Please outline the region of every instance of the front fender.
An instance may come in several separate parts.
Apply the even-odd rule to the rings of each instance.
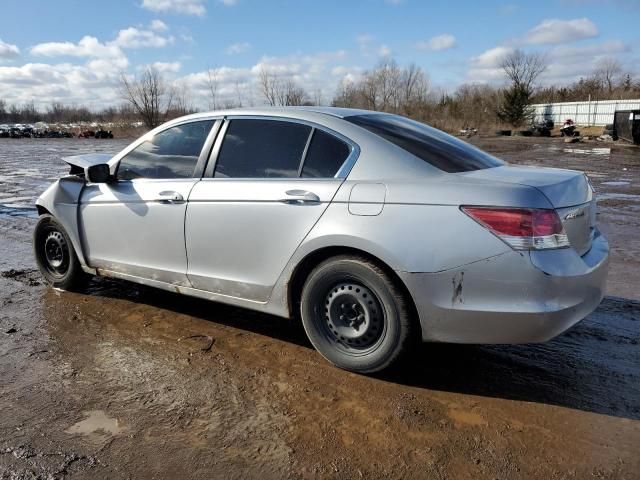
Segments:
[[[36,205],[47,210],[65,229],[69,236],[79,261],[85,271],[92,271],[88,265],[85,257],[81,239],[79,224],[79,214],[78,207],[82,191],[85,185],[85,181],[78,177],[71,176],[61,178],[52,184],[36,201]]]

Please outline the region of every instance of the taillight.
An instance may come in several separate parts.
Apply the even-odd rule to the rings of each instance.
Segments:
[[[531,209],[463,206],[461,210],[480,224],[485,227],[516,250],[534,250],[560,248],[571,246],[559,217],[554,210],[544,209]]]

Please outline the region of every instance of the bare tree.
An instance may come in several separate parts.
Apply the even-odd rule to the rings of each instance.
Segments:
[[[609,95],[613,92],[616,78],[622,74],[622,64],[617,60],[609,56],[598,61],[595,68],[594,75],[601,83],[607,87]]]
[[[520,50],[515,50],[504,58],[501,63],[501,67],[511,84],[503,93],[503,100],[496,113],[500,120],[513,126],[518,127],[532,120],[533,112],[531,105],[534,83],[547,67],[544,57],[537,53],[525,53]]]
[[[406,114],[410,114],[417,105],[424,103],[428,92],[429,84],[427,77],[424,71],[413,63],[401,71],[399,82],[399,108]]]
[[[501,63],[501,67],[512,84],[512,86],[525,92],[530,95],[533,93],[533,86],[538,77],[546,70],[546,61],[543,55],[536,53],[525,53],[520,50],[515,50],[504,58]]]
[[[207,68],[207,76],[208,84],[210,99],[210,107],[215,111],[218,107],[218,87],[219,73],[217,68]]]
[[[242,90],[240,84],[238,80],[236,80],[235,83],[235,91],[237,99],[237,105],[239,108],[243,107],[243,97]]]
[[[262,66],[259,73],[259,80],[261,92],[270,106],[274,106],[278,104],[278,80],[276,76],[270,71],[266,67]]]
[[[300,86],[292,79],[288,79],[280,84],[283,95],[283,101],[280,105],[293,106],[299,106],[308,103],[308,96],[305,90]]]
[[[173,103],[171,107],[170,116],[175,117],[186,115],[195,111],[192,102],[191,90],[182,82],[175,90],[173,99]]]
[[[121,77],[121,86],[120,91],[122,98],[130,104],[143,121],[148,128],[154,128],[162,123],[166,118],[168,113],[171,109],[174,101],[175,89],[168,85],[164,78],[158,70],[152,67],[148,67],[136,78],[130,79],[123,73]]]
[[[323,101],[322,95],[322,91],[320,88],[316,88],[313,92],[313,96],[312,103],[317,106],[323,105],[322,104],[322,99]]]

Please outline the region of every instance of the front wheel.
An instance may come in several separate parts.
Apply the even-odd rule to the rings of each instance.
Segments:
[[[88,277],[83,271],[69,237],[63,226],[52,215],[42,215],[35,228],[33,239],[33,244],[36,261],[39,269],[48,283],[55,287],[67,290],[73,290],[79,288],[87,281]]]
[[[413,320],[404,294],[394,279],[376,264],[365,258],[350,256],[341,256],[326,260],[312,271],[304,285],[301,300],[301,312],[303,325],[311,342],[321,355],[338,367],[361,373],[373,373],[386,369],[398,361],[407,350],[414,337]]]

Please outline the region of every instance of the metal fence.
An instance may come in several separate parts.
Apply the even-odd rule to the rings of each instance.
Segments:
[[[572,102],[541,104],[532,105],[535,109],[535,120],[540,121],[546,119],[551,119],[557,124],[562,124],[567,119],[571,119],[579,125],[601,125],[612,124],[614,120],[614,112],[618,110],[623,110],[640,109],[640,100],[616,100]]]

